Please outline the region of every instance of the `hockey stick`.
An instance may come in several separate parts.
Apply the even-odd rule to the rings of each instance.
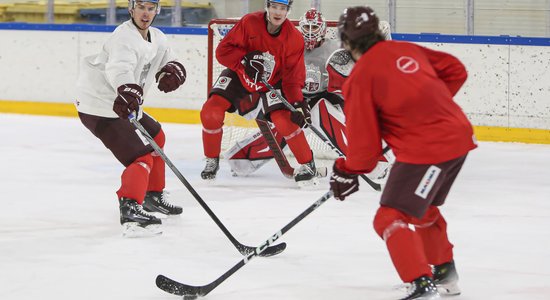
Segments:
[[[211,283],[200,286],[194,286],[181,283],[171,279],[162,275],[158,275],[156,279],[156,286],[169,293],[184,297],[184,299],[195,299],[206,295],[255,257],[259,255],[267,249],[273,243],[293,227],[330,198],[333,196],[332,191],[329,191],[314,203],[280,230],[274,234],[252,252],[247,255],[235,265]]]
[[[223,224],[191,185],[180,172],[157,144],[147,131],[135,117],[130,116],[129,120],[140,132],[151,145],[155,151],[164,161],[194,197],[211,218],[223,232],[226,236],[242,255],[247,255],[257,250],[253,247],[244,245],[238,241],[236,239]],[[286,246],[286,243],[281,243],[267,248],[262,256],[266,257],[275,255],[285,250]]]
[[[343,157],[344,155],[336,146],[319,131],[316,127],[311,124],[307,124],[307,127],[311,129],[319,138],[340,156]],[[290,104],[277,90],[265,80],[262,80],[262,83],[265,84],[268,89],[278,97],[285,106],[292,112],[296,112],[298,110]],[[365,175],[361,173],[360,177],[364,179],[374,190],[379,191],[381,190],[381,185],[372,181],[372,180]],[[385,148],[384,151],[388,151]]]
[[[294,178],[294,169],[289,163],[287,159],[270,128],[268,121],[256,119],[256,122],[272,153],[276,162],[284,176],[288,178]]]

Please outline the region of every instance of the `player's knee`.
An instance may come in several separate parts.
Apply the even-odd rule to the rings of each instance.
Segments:
[[[204,128],[209,129],[217,129],[222,127],[226,112],[230,105],[224,98],[218,95],[212,95],[204,104],[201,110],[200,114],[201,122]]]
[[[407,220],[407,216],[399,210],[385,206],[381,206],[378,210],[374,218],[373,222],[373,226],[378,235],[383,239],[386,240],[396,231],[404,228],[408,228]]]
[[[162,127],[159,132],[154,138],[155,143],[161,148],[163,148],[165,144],[165,140],[166,138],[164,133],[162,129]]]
[[[144,155],[139,157],[136,159],[134,161],[129,167],[132,165],[136,165],[146,170],[149,174],[151,170],[153,165],[153,160],[152,153],[148,153]]]
[[[290,111],[284,110],[277,110],[270,113],[270,117],[272,121],[277,129],[277,131],[281,133],[285,137],[290,135],[301,128],[290,120]]]

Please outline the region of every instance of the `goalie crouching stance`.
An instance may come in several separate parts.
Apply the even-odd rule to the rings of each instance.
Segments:
[[[306,70],[306,79],[302,90],[305,100],[311,108],[311,123],[318,129],[342,152],[346,154],[345,119],[343,112],[344,102],[341,89],[345,80],[349,75],[355,63],[347,51],[340,48],[340,43],[334,39],[325,39],[327,28],[327,23],[321,12],[312,7],[299,20],[299,29],[302,34],[305,45],[304,59]],[[267,151],[268,143],[265,137],[258,132],[244,138],[227,151],[225,155],[235,175],[246,176],[254,172],[275,156],[271,150]],[[375,182],[383,184],[395,158],[391,150],[380,157],[377,167],[367,176]],[[386,40],[391,40],[390,24],[382,20],[379,25],[380,30]],[[288,144],[281,138],[277,128],[272,126],[271,131],[282,149]],[[336,158],[337,154],[326,148],[324,156],[328,158]],[[322,169],[318,169],[319,173],[323,173]]]
[[[304,42],[300,33],[287,18],[293,0],[267,0],[265,10],[245,15],[228,33],[216,49],[216,57],[221,64],[227,67],[220,75],[201,111],[201,120],[203,127],[203,145],[206,158],[206,166],[200,175],[204,179],[214,179],[219,169],[219,160],[225,112],[236,112],[249,119],[264,118],[274,123],[278,131],[282,134],[301,166],[295,171],[294,178],[296,182],[306,182],[315,179],[316,169],[311,150],[302,129],[309,117],[309,110],[301,92],[305,79],[304,56]],[[281,89],[286,98],[302,112],[291,113],[275,94],[270,93],[262,81],[267,81],[277,89]]]

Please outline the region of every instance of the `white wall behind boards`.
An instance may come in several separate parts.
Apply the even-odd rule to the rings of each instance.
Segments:
[[[469,73],[469,79],[456,98],[475,125],[522,128],[550,129],[550,46],[532,46],[469,44],[422,43],[422,45],[451,53],[461,59],[465,64]],[[98,52],[104,40],[108,37],[108,33],[60,31],[0,30],[0,38],[2,42],[0,49],[0,100],[36,101],[43,102],[73,102],[75,93],[75,84],[79,70],[79,62],[82,57]],[[174,93],[165,94],[155,90],[145,98],[146,106],[190,109],[200,109],[206,99],[207,57],[207,37],[203,35],[179,35],[167,35],[174,50],[187,69],[187,82]]]

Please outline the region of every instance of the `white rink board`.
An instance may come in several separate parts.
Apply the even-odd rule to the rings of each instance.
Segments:
[[[550,47],[538,46],[515,46],[501,45],[420,43],[433,49],[446,51],[460,58],[468,68],[469,79],[456,98],[475,125],[524,128],[550,129],[550,76],[549,67]],[[108,37],[109,33],[65,31],[0,30],[1,45],[0,50],[0,74],[5,74],[0,84],[0,100],[52,102],[73,102],[75,93],[75,81],[78,75],[80,61],[82,57],[98,52],[103,41]],[[188,109],[200,109],[206,98],[207,58],[207,35],[196,35],[173,34],[168,37],[177,55],[186,67],[188,75],[187,81],[176,93],[164,94],[155,89],[146,99],[147,106]]]

